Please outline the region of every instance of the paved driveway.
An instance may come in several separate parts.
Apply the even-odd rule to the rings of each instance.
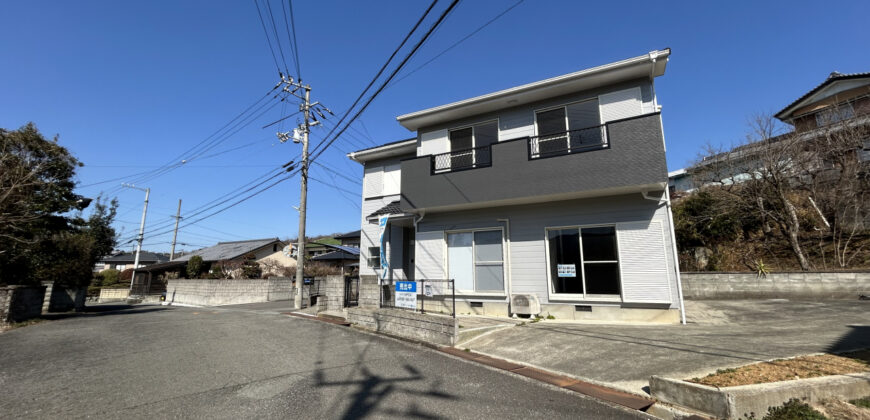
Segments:
[[[460,360],[426,349],[336,326],[276,314],[272,305],[261,309],[255,305],[241,309],[188,308],[149,306],[97,306],[86,314],[0,333],[0,418],[154,418],[426,418],[648,418],[645,414],[614,407],[602,402]]]
[[[687,301],[688,326],[581,325],[546,321],[524,326],[509,327],[480,337],[461,345],[476,351],[557,371],[585,379],[602,382],[633,392],[642,392],[652,374],[680,378],[688,378],[705,375],[719,368],[734,367],[759,361],[818,352],[841,351],[870,347],[870,301],[798,302],[779,300],[759,300],[755,301]]]

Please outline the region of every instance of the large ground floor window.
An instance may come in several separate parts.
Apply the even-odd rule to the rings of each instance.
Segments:
[[[620,280],[616,234],[615,226],[597,226],[595,227],[576,227],[547,229],[549,269],[553,293],[558,294],[591,295],[620,295]]]
[[[480,230],[482,231],[451,232],[447,233],[448,267],[448,277],[455,280],[455,287],[457,291],[489,292],[504,292],[504,265],[503,236],[501,230]]]

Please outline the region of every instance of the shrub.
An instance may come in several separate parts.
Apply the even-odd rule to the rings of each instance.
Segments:
[[[188,261],[186,270],[188,278],[197,278],[203,271],[203,259],[199,256],[192,256]]]
[[[242,265],[242,277],[248,279],[255,279],[260,278],[262,273],[262,269],[259,264],[256,260],[256,256],[253,254],[247,254],[244,258]]]
[[[791,399],[781,406],[768,408],[768,413],[761,420],[826,420],[826,417],[808,405],[797,399]],[[755,414],[753,413],[750,415],[743,415],[747,419],[756,419]]]
[[[126,269],[120,272],[119,279],[120,281],[124,282],[128,282],[132,280],[133,272],[134,271],[131,267],[130,269]]]
[[[107,269],[97,274],[97,278],[100,280],[99,284],[94,284],[100,286],[108,286],[116,284],[120,282],[120,271],[113,269]]]

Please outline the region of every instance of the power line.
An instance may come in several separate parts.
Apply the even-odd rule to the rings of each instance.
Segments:
[[[381,85],[369,98],[366,102],[338,133],[319,150],[317,150],[320,146],[324,145],[323,141],[316,147],[311,160],[314,160],[340,136],[347,128],[351,124],[358,118],[378,95],[385,89],[388,84],[395,76],[414,55],[425,42],[446,18],[449,13],[454,9],[460,0],[453,0],[449,6],[442,13],[429,29],[425,35],[417,42],[413,48],[393,71],[385,81]]]
[[[273,60],[276,66],[276,70],[277,70],[280,76],[281,72],[281,68],[279,64],[272,45],[270,37],[269,37],[259,4],[258,0],[254,0],[255,5],[257,9],[259,19],[260,19],[263,30],[266,37],[270,52],[273,58]]]
[[[301,69],[301,65],[299,61],[299,51],[297,39],[296,34],[296,28],[294,15],[293,10],[292,0],[288,0],[288,5],[290,13],[291,24],[293,45],[293,52],[295,56],[295,63],[297,72],[297,76],[300,82],[302,78]]]
[[[358,185],[361,185],[361,183],[358,179],[354,179],[331,168],[318,162],[313,162],[322,168],[332,173],[349,181]]]
[[[285,57],[283,52],[283,48],[281,44],[279,36],[271,6],[271,0],[264,0],[267,6],[268,11],[271,24],[275,37],[279,52],[285,67],[284,68],[286,73],[289,73]]]
[[[351,113],[353,109],[360,101],[383,73],[398,53],[435,6],[438,0],[433,0],[432,2],[424,12],[412,28],[395,49],[386,61],[352,104],[345,112],[333,128],[329,131],[321,142],[315,147],[314,152],[328,138],[331,136],[336,129],[347,117]]]
[[[395,85],[437,59],[449,51],[476,34],[524,2],[526,0],[520,0],[515,3],[485,23],[456,42],[434,56],[430,59],[401,77],[392,82],[389,86]]]

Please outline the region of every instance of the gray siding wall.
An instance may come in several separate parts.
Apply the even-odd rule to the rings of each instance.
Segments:
[[[492,166],[454,172],[431,174],[431,157],[419,157],[402,162],[402,208],[407,211],[455,206],[467,206],[481,203],[540,198],[545,200],[548,196],[571,195],[578,196],[583,193],[599,193],[610,189],[629,188],[658,183],[664,184],[668,181],[660,114],[650,114],[608,125],[610,148],[529,161],[527,140],[518,140],[498,143],[492,146]]]
[[[506,224],[496,219],[510,219],[510,275],[511,293],[536,293],[542,303],[550,303],[546,253],[545,231],[546,227],[604,224],[616,224],[620,242],[621,268],[636,266],[649,269],[659,277],[654,279],[657,283],[648,286],[635,282],[628,294],[636,296],[668,294],[669,308],[679,308],[670,231],[666,206],[643,198],[640,193],[591,199],[573,200],[521,206],[512,206],[455,212],[428,214],[418,225],[416,257],[417,267],[430,267],[430,271],[435,274],[445,269],[443,257],[446,247],[443,241],[431,240],[446,231],[451,230],[498,227],[506,228]],[[657,247],[654,254],[622,252],[629,248],[627,235],[622,234],[624,228],[637,230],[638,226],[649,226],[650,235],[661,233],[661,250]],[[553,300],[552,303],[570,303],[573,301]],[[664,292],[660,291],[662,283],[666,285]]]

